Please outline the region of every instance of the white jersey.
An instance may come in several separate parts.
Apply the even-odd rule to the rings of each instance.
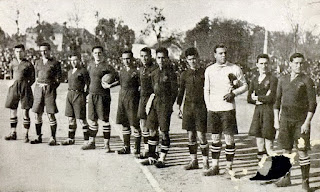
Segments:
[[[235,109],[235,102],[229,103],[222,98],[232,90],[232,84],[231,84],[228,76],[232,73],[236,77],[239,84],[238,88],[232,91],[236,96],[243,93],[247,90],[247,84],[241,69],[240,67],[234,64],[226,62],[226,63],[221,65],[216,63],[208,67],[205,72],[204,95],[205,102],[208,110],[211,111],[227,111]]]

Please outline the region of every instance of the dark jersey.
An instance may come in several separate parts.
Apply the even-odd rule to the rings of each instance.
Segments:
[[[153,90],[158,101],[162,103],[168,103],[172,105],[174,104],[177,94],[178,88],[177,81],[177,77],[175,72],[171,67],[167,67],[160,70],[160,68],[155,69],[151,74],[151,78]]]
[[[55,60],[54,58],[50,58],[47,62],[48,63],[44,64],[42,59],[37,60],[35,63],[35,75],[37,79],[37,82],[42,83],[51,84],[55,84],[56,88],[60,83],[61,77],[61,67],[60,63]]]
[[[90,78],[90,82],[89,91],[91,94],[108,95],[110,95],[110,89],[104,89],[101,84],[101,80],[104,75],[107,74],[112,74],[113,76],[113,83],[115,80],[116,76],[116,72],[114,68],[110,65],[104,62],[100,63],[97,66],[94,62],[90,62],[92,63],[89,63],[88,68]]]
[[[275,101],[276,93],[277,89],[278,79],[270,73],[268,73],[264,79],[259,83],[258,80],[258,76],[255,76],[251,81],[249,87],[247,99],[248,103],[255,104],[255,101],[251,99],[253,98],[251,96],[254,91],[255,93],[255,95],[258,96],[258,101],[262,102],[264,104],[269,104],[273,105]],[[268,96],[267,94],[268,92]]]
[[[16,59],[15,59],[11,61],[9,65],[10,72],[12,73],[13,77],[14,80],[19,81],[27,81],[30,86],[34,83],[35,79],[35,71],[33,66],[30,62],[25,59],[23,59],[20,63],[20,65]]]
[[[87,89],[88,88],[90,81],[89,75],[88,71],[84,68],[79,68],[73,73],[72,74],[73,69],[69,70],[68,75],[68,81],[69,89],[73,90],[82,91],[83,93],[85,85],[87,85]]]
[[[141,67],[140,70],[140,95],[144,97],[146,97],[150,96],[153,91],[152,87],[151,78],[151,74],[156,68],[157,70],[157,66],[158,65],[150,63],[152,64],[146,67]]]
[[[184,93],[185,95],[185,103],[189,103],[204,104],[205,106],[204,97],[204,93],[203,89],[204,85],[204,75],[205,69],[200,68],[196,70],[188,69],[186,71],[182,72],[180,79],[180,85],[177,100],[177,104],[180,105],[182,104]]]
[[[120,72],[120,84],[121,86],[120,95],[124,96],[124,94],[127,96],[139,96],[139,85],[140,87],[139,78],[139,73],[137,69],[130,69],[127,71],[126,69],[122,69]]]
[[[294,120],[294,121],[305,120],[308,112],[314,113],[317,105],[316,101],[316,97],[314,85],[313,81],[307,76],[303,74],[298,75],[298,76],[290,82],[290,73],[289,75],[285,75],[280,78],[277,88],[277,92],[276,101],[274,105],[274,109],[280,109],[281,105],[281,115],[287,119]]]

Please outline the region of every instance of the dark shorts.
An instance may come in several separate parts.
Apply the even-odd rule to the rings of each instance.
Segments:
[[[233,135],[238,134],[237,124],[236,119],[236,112],[235,110],[232,110],[228,111],[209,111],[207,115],[207,132],[214,134],[218,134],[225,133],[223,134]]]
[[[299,150],[306,151],[310,149],[310,132],[307,134],[301,134],[301,126],[303,125],[304,121],[291,121],[284,118],[281,118],[280,121],[280,126],[278,140],[282,148],[282,149],[289,150],[293,149],[294,145],[297,149],[298,147],[298,140],[299,138],[303,138],[305,142],[305,146],[303,148],[299,148]]]
[[[44,107],[46,107],[46,112],[49,114],[53,114],[58,113],[58,109],[56,103],[56,87],[52,85],[47,85],[43,87],[39,87],[39,84],[36,83],[35,85],[34,92],[34,103],[32,109],[33,112],[38,113],[43,113],[44,111]]]
[[[17,109],[18,107],[19,101],[21,101],[21,109],[28,109],[32,108],[33,102],[33,96],[31,87],[28,85],[26,81],[15,81],[13,85],[9,87],[9,88],[6,99],[5,106],[7,108],[13,109]]]
[[[156,101],[156,97],[153,102],[149,113],[147,117],[146,127],[151,130],[158,130],[158,127],[160,127],[160,131],[165,132],[169,131],[171,116],[172,112],[172,108],[171,104],[167,103],[161,103]]]
[[[139,101],[139,97],[133,97],[133,98],[129,96],[130,97],[122,98],[124,97],[119,97],[118,106],[117,112],[116,121],[117,124],[121,124],[125,127],[133,126],[137,128],[138,126],[139,128],[139,120],[137,116]]]
[[[182,124],[182,128],[188,131],[197,131],[205,133],[207,132],[207,110],[205,104],[185,103],[183,109],[183,115]]]
[[[86,97],[84,93],[82,92],[71,91],[69,90],[67,94],[66,102],[65,115],[65,116],[70,117],[74,117],[77,119],[86,119]]]
[[[258,105],[255,107],[254,114],[252,120],[251,126],[249,131],[249,135],[252,136],[263,138],[270,140],[274,140],[275,138],[276,131],[274,127],[274,117],[273,106],[271,105]]]
[[[140,98],[139,103],[138,114],[138,118],[141,119],[147,119],[146,108],[147,103],[149,98],[149,96],[143,96],[141,97]]]
[[[90,94],[89,93],[88,100],[88,119],[95,121],[99,119],[107,122],[109,121],[110,107],[111,99],[110,95],[109,95]]]

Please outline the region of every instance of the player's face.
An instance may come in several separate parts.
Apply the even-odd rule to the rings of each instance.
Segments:
[[[198,60],[198,58],[194,55],[189,55],[189,57],[188,55],[186,59],[187,61],[187,62],[191,69],[195,69],[199,67]]]
[[[164,54],[166,53],[158,52],[156,55],[156,61],[160,68],[162,68],[165,64],[166,66],[166,64],[168,60],[168,57]]]
[[[20,60],[24,58],[24,50],[21,48],[16,48],[14,49],[14,53],[16,57],[16,58]]]
[[[260,74],[264,74],[268,72],[269,70],[269,68],[268,59],[264,58],[259,58],[258,63],[256,63],[256,65]]]
[[[93,56],[95,61],[98,62],[99,62],[103,60],[103,53],[101,48],[95,48],[92,53]]]
[[[143,65],[145,66],[150,60],[151,58],[151,54],[150,56],[147,52],[141,51],[140,54],[140,59]]]
[[[122,61],[124,65],[124,66],[129,67],[131,67],[132,63],[132,57],[130,53],[126,53],[122,54]]]
[[[78,68],[80,63],[80,61],[78,57],[76,56],[71,56],[70,61],[71,64],[73,68]]]
[[[217,63],[222,64],[226,63],[226,49],[224,48],[217,48],[216,51],[216,53],[214,53],[214,57],[215,57]]]
[[[297,57],[298,58],[294,58],[292,62],[289,63],[290,69],[291,67],[291,72],[295,73],[296,74],[300,74],[302,71],[302,67],[304,60],[305,59],[301,58]]]
[[[42,57],[45,58],[49,58],[50,54],[50,52],[49,47],[45,46],[40,46],[40,52]]]

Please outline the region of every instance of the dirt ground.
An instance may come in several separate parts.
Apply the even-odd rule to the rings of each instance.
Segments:
[[[234,169],[237,179],[231,180],[223,176],[207,177],[202,176],[202,169],[187,171],[183,170],[183,166],[188,163],[189,159],[187,144],[187,135],[181,128],[181,121],[177,116],[177,106],[174,107],[170,132],[172,144],[167,160],[167,167],[163,169],[158,169],[153,166],[141,167],[139,160],[135,160],[132,155],[117,155],[113,153],[105,153],[102,148],[103,144],[102,131],[100,127],[97,140],[97,150],[85,151],[80,149],[83,142],[81,128],[78,128],[76,135],[76,144],[72,146],[48,146],[47,144],[50,134],[48,119],[44,116],[44,124],[43,128],[44,138],[44,143],[37,145],[23,144],[23,132],[21,114],[19,110],[18,141],[6,141],[2,138],[9,133],[9,110],[3,107],[0,117],[1,128],[0,133],[0,191],[8,192],[25,191],[117,191],[166,191],[170,192],[183,191],[190,191],[245,192],[284,191],[297,192],[301,191],[301,174],[297,159],[292,169],[292,186],[285,188],[277,188],[273,185],[260,182],[252,182],[247,180],[254,175],[258,167],[256,157],[255,139],[247,135],[253,112],[254,106],[246,103],[244,94],[237,99],[237,117],[240,134],[236,136],[237,148],[234,165]],[[64,114],[65,100],[67,89],[67,84],[62,84],[58,89],[58,96],[57,100],[59,111],[57,115],[58,129],[57,133],[58,141],[65,139],[68,134],[68,122]],[[313,191],[320,191],[320,145],[314,145],[310,153],[312,166],[310,176],[310,185]],[[112,126],[111,148],[115,150],[121,148],[122,142],[119,136],[120,127],[114,124],[117,104],[118,86],[112,90],[111,122]],[[320,140],[320,109],[318,109],[313,120],[311,136],[312,140]],[[0,106],[4,106],[7,89],[6,81],[0,81]],[[221,152],[221,166],[223,169],[225,162],[225,154]],[[30,131],[30,137],[35,138],[35,129],[33,124]],[[201,163],[200,150],[198,150],[199,158]],[[275,142],[277,152],[280,152]],[[32,123],[34,117],[31,112]]]

